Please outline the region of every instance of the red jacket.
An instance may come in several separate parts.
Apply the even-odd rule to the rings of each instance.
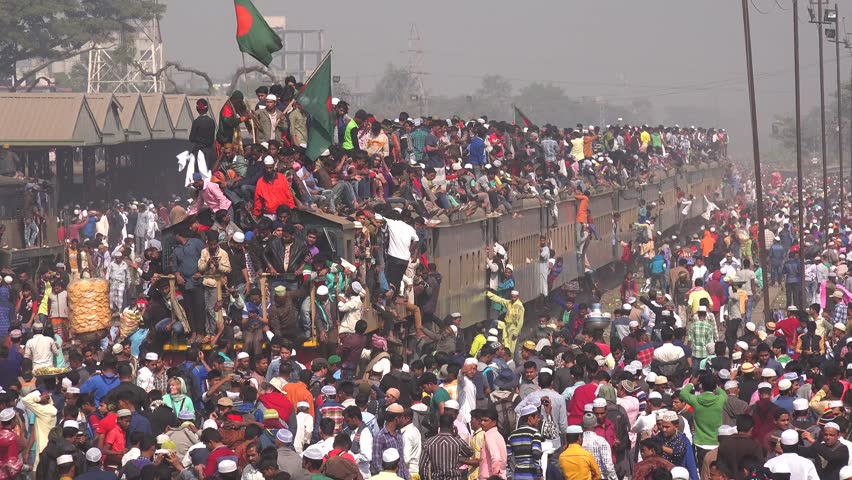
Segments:
[[[291,208],[295,208],[295,204],[294,197],[287,178],[280,173],[276,173],[276,177],[271,184],[262,177],[257,181],[254,199],[253,213],[256,217],[262,214],[275,214],[278,207],[282,205],[286,205]]]

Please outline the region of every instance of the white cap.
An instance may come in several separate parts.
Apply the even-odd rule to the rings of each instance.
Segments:
[[[792,429],[781,431],[781,445],[795,445],[799,443],[799,432]]]
[[[236,243],[243,243],[245,240],[245,236],[243,232],[235,232],[232,237],[232,240]]]
[[[321,392],[323,395],[330,396],[334,396],[338,393],[337,392],[335,387],[331,385],[326,385],[321,388]]]
[[[738,388],[738,382],[735,380],[730,380],[724,383],[724,390],[730,390],[728,389]]]
[[[460,410],[460,405],[458,401],[450,399],[445,402],[444,403],[444,408],[447,409]]]
[[[202,426],[202,430],[209,428],[211,428],[215,430],[218,430],[218,425],[214,419],[208,419],[203,422]]]
[[[249,358],[250,358],[250,355],[246,352],[239,352],[236,357],[238,361],[239,360]]]
[[[62,455],[57,458],[56,462],[58,466],[65,465],[73,462],[73,458],[72,455],[66,454],[67,455]]]
[[[756,329],[756,325],[752,322],[748,322],[746,325],[746,329],[752,332],[754,332]]]
[[[786,379],[782,379],[777,384],[779,391],[786,391],[790,389],[792,385],[791,381]]]
[[[296,408],[310,408],[310,406],[308,402],[304,401],[300,401],[296,403]]]
[[[305,448],[302,454],[302,457],[307,458],[313,460],[322,460],[325,455],[325,453],[322,448],[318,444],[314,444]]]
[[[777,376],[777,374],[774,369],[768,368],[764,368],[761,373],[761,377],[764,378],[772,378],[776,376]]]
[[[519,296],[520,292],[516,290],[512,290],[511,293],[512,296]]]
[[[607,404],[606,400],[602,398],[596,398],[592,403],[593,408],[606,408]]]
[[[385,463],[390,463],[398,461],[400,458],[400,454],[396,448],[390,448],[385,450],[382,454],[382,461]]]
[[[13,408],[7,408],[0,411],[0,421],[6,422],[9,421],[14,418],[16,414]]]
[[[293,434],[288,429],[282,428],[277,431],[276,435],[276,439],[280,441],[285,444],[292,443],[294,438]]]
[[[94,463],[100,462],[102,455],[101,451],[97,447],[92,447],[86,451],[85,457],[87,461]]]
[[[7,275],[8,276],[3,277],[4,282],[8,284],[10,284],[13,282],[13,278],[12,277]]]
[[[226,473],[235,472],[237,469],[237,463],[232,460],[227,459],[219,462],[218,465],[218,473]]]
[[[519,412],[519,416],[521,417],[529,415],[534,413],[538,411],[538,408],[530,404],[527,404],[522,407]],[[445,407],[446,409],[446,404]]]
[[[766,382],[762,382],[758,384],[758,390],[763,389],[772,389],[772,385],[770,383]]]
[[[662,399],[662,395],[657,391],[653,391],[649,393],[648,399]]]
[[[63,428],[74,428],[79,430],[79,426],[80,427],[78,422],[74,420],[66,420],[63,424]]]
[[[803,398],[798,398],[794,400],[793,405],[794,411],[805,411],[807,410],[809,406],[808,404],[808,400]]]
[[[328,287],[324,285],[320,285],[316,290],[316,295],[328,295],[329,291],[328,292]]]
[[[838,424],[834,422],[827,422],[823,427],[823,429],[831,428],[836,430],[840,432],[840,428]]]
[[[632,310],[632,306],[630,304],[624,303],[622,306],[622,310]]]
[[[264,165],[274,165],[275,163],[274,159],[270,155],[266,155],[268,156],[264,157],[263,162]]]
[[[748,345],[749,344],[744,341],[738,341],[734,344],[741,349],[741,350],[746,351],[749,349]]]
[[[676,466],[670,471],[672,480],[689,480],[690,476],[688,471],[685,467]]]
[[[151,361],[155,361],[159,360],[159,357],[157,353],[153,352],[147,352],[145,356],[145,360]]]
[[[638,321],[634,320],[633,320],[629,322],[628,326],[631,328],[638,328],[639,326],[639,325]]]

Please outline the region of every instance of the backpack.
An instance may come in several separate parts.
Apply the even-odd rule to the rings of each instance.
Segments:
[[[178,366],[179,375],[184,381],[187,391],[187,395],[195,404],[199,404],[202,396],[202,394],[199,390],[195,377],[194,370],[198,367],[199,363],[194,362],[189,366],[184,362]]]
[[[242,412],[243,422],[257,422],[256,416],[256,412],[259,410],[257,402],[255,402],[252,409],[247,412]],[[287,421],[287,418],[282,421]]]
[[[361,434],[364,430],[368,428],[366,424],[362,422],[362,424],[357,430],[351,440],[351,446],[350,450],[353,454],[357,455],[361,453],[360,444],[360,440]]]

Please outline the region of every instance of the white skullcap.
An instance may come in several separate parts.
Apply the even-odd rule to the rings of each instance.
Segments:
[[[73,463],[73,459],[72,455],[66,454],[58,457],[56,460],[57,465],[59,466],[68,464]]]
[[[653,391],[649,393],[648,399],[662,399],[662,395],[657,391]]]
[[[327,286],[323,285],[320,286],[316,288],[316,295],[328,295],[329,292]]]
[[[793,405],[794,411],[803,411],[807,410],[809,406],[808,404],[808,400],[803,398],[798,398],[794,400]]]
[[[79,430],[79,424],[77,421],[73,420],[66,420],[63,424],[63,428],[74,428]]]
[[[269,94],[264,98],[268,101],[277,101],[277,96],[273,94]]]
[[[226,459],[218,462],[218,473],[229,473],[237,471],[237,463],[232,460]]]
[[[602,398],[597,398],[592,402],[593,408],[606,408],[607,404],[606,400]]]
[[[522,407],[519,412],[519,416],[521,416],[521,417],[535,413],[538,411],[538,408],[530,404],[527,404]]]
[[[309,446],[305,448],[301,457],[313,460],[322,460],[325,455],[325,453],[320,445],[315,444]]]
[[[151,361],[155,361],[159,360],[159,357],[157,353],[153,352],[147,352],[145,356],[145,360]]]
[[[288,429],[282,428],[277,431],[276,435],[276,439],[286,444],[292,443],[294,438],[293,434]]]
[[[85,456],[87,461],[93,463],[101,462],[102,455],[101,451],[97,447],[92,447],[87,450]]]
[[[385,463],[392,463],[398,461],[400,458],[400,454],[396,448],[390,448],[385,450],[382,454],[382,461]]]
[[[263,160],[264,165],[274,165],[275,163],[274,158],[269,155],[267,155]]]
[[[244,233],[240,232],[235,232],[232,237],[232,240],[236,243],[243,243],[245,239],[245,237]]]
[[[445,402],[444,403],[444,408],[447,409],[447,408],[455,410],[460,410],[460,405],[458,401],[450,399]]]
[[[677,466],[671,470],[671,474],[672,480],[690,480],[690,475],[687,469],[683,467]]]
[[[746,325],[746,329],[752,332],[754,332],[756,329],[756,325],[752,322],[748,322]]]
[[[250,358],[250,355],[246,352],[239,352],[236,357],[237,360],[245,359],[246,358]]]
[[[203,422],[202,426],[202,430],[209,428],[213,429],[218,430],[218,425],[214,419],[208,419]]]
[[[741,349],[741,350],[746,351],[749,349],[748,343],[747,343],[744,341],[737,341],[735,345]]]
[[[724,385],[724,390],[730,390],[728,389],[738,388],[738,382],[735,380],[728,380]]]
[[[779,391],[786,391],[790,389],[792,385],[791,381],[786,379],[782,379],[777,384]]]
[[[14,418],[16,414],[14,409],[12,408],[7,408],[1,411],[0,412],[0,421],[7,422]]]

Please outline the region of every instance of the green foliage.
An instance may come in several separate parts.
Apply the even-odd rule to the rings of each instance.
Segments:
[[[117,42],[119,34],[130,32],[137,28],[136,22],[149,20],[163,14],[165,7],[154,0],[0,0],[0,33],[0,76],[5,79],[14,78],[17,62],[32,60],[45,61],[63,59],[84,48],[90,42],[102,43]]]

